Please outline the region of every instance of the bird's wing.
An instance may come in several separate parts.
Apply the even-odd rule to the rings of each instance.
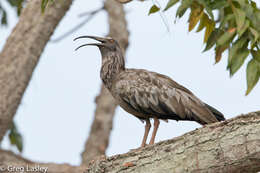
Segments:
[[[194,120],[202,124],[217,122],[217,119],[205,105],[205,104],[192,94],[192,92],[172,80],[168,77],[157,73],[151,72],[144,70],[129,69],[129,70],[119,75],[115,81],[113,90],[116,94],[122,100],[132,108],[136,111],[145,114],[154,116],[163,119],[188,120]]]

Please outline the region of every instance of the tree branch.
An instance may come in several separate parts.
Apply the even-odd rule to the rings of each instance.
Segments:
[[[23,10],[18,23],[9,37],[0,55],[0,126],[0,142],[8,129],[14,116],[22,98],[24,92],[31,78],[34,69],[39,59],[42,52],[54,30],[61,19],[69,8],[73,0],[59,1],[50,4],[43,15],[41,12],[41,0],[29,0],[24,10]]]
[[[11,171],[16,168],[18,169],[22,169],[22,167],[25,171],[24,172],[30,172],[25,170],[28,168],[31,168],[39,166],[39,168],[42,168],[42,170],[46,168],[48,173],[81,173],[86,169],[85,167],[75,166],[71,166],[67,164],[63,164],[45,163],[36,163],[23,158],[9,151],[0,150],[0,172],[3,173],[17,172],[21,172],[23,171]],[[30,171],[33,172],[44,172],[42,171]]]
[[[95,116],[88,139],[85,145],[85,149],[82,154],[82,164],[87,164],[91,161],[102,155],[104,155],[109,143],[109,139],[112,128],[113,119],[115,111],[116,105],[115,101],[105,87],[102,84],[100,94],[96,97],[96,101],[97,107],[96,106]],[[128,36],[129,34],[127,28],[127,23],[125,17],[125,13],[122,5],[114,0],[106,0],[104,6],[104,7],[108,14],[109,26],[110,30],[108,35],[116,39],[119,43],[125,53],[125,51],[128,45]]]
[[[0,150],[0,172],[6,173],[11,171],[6,170],[8,166],[12,165],[16,167],[31,167],[39,165],[39,167],[48,167],[48,173],[79,173],[84,171],[84,173],[158,173],[181,172],[202,173],[206,172],[223,173],[254,173],[260,171],[260,111],[239,116],[225,121],[208,125],[167,141],[163,141],[151,146],[148,146],[142,149],[129,152],[125,154],[121,154],[106,158],[104,156],[95,161],[90,163],[87,168],[84,166],[71,166],[67,164],[39,163],[32,162],[12,153],[12,152]]]
[[[114,156],[107,158],[102,158],[91,164],[90,164],[85,173],[95,173],[99,172],[114,173],[128,173],[132,172],[153,173],[184,172],[198,172],[202,173],[206,172],[223,173],[233,173],[246,172],[248,173],[260,171],[260,111],[259,111],[227,120],[223,122],[207,125],[203,128],[200,128],[176,138],[169,140],[160,142],[154,145],[146,147],[142,149],[124,154]]]

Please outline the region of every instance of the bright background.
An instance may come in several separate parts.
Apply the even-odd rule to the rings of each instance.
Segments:
[[[57,43],[50,42],[45,49],[17,113],[15,117],[15,121],[24,139],[24,149],[22,156],[36,161],[49,162],[79,164],[81,159],[80,154],[83,150],[84,144],[88,136],[93,118],[95,107],[94,99],[100,90],[101,81],[99,77],[99,73],[101,62],[100,54],[97,48],[87,47],[74,53],[74,48],[88,40],[83,40],[76,43],[72,41],[75,37],[86,34],[90,35],[105,36],[108,31],[106,12],[100,12],[86,25],[77,32]],[[193,91],[199,98],[218,109],[228,118],[244,113],[260,110],[259,97],[260,93],[260,83],[255,87],[249,96],[245,97],[246,85],[246,70],[245,65],[231,78],[226,70],[227,60],[227,54],[224,55],[220,63],[214,66],[214,51],[203,53],[203,33],[188,32],[187,15],[174,24],[176,8],[172,8],[164,14],[170,30],[169,32],[159,13],[147,16],[149,9],[152,5],[151,1],[141,3],[134,1],[124,6],[127,13],[128,27],[130,34],[130,44],[127,53],[127,67],[149,69],[169,76],[176,81]],[[131,149],[139,147],[144,131],[144,124],[120,108],[117,108],[113,129],[107,155],[113,155],[127,152]],[[52,38],[56,38],[84,19],[78,17],[78,14],[102,7],[102,1],[96,1],[76,0],[71,8],[59,25]],[[171,121],[168,123],[162,122],[157,135],[156,141],[168,139],[181,135],[200,126],[192,122],[179,122]],[[8,10],[10,25],[0,30],[0,49],[2,49],[6,39],[17,22],[17,18],[14,10],[9,8],[6,3],[1,2]],[[2,144],[2,148],[15,150],[9,143],[6,136]],[[161,0],[160,2],[163,8],[168,1]]]

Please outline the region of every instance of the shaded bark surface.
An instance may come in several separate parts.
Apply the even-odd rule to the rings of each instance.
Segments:
[[[40,56],[57,25],[71,5],[72,0],[61,1],[57,1],[48,6],[44,14],[41,14],[41,0],[29,0],[19,19],[19,22],[13,30],[6,43],[0,55],[0,126],[0,142],[9,128],[11,122],[21,101],[24,92],[31,78],[33,71],[39,60]]]
[[[158,143],[152,146],[148,146],[140,150],[134,151],[124,154],[114,156],[107,158],[102,158],[91,164],[85,172],[88,173],[98,173],[100,172],[113,173],[167,173],[171,172],[178,173],[188,172],[191,173],[242,173],[246,172],[248,173],[260,171],[260,111],[244,115],[222,122],[207,125],[203,128],[200,128],[176,138]]]
[[[112,128],[113,123],[113,119],[116,107],[116,103],[111,95],[107,89],[106,89],[102,83],[100,94],[96,98],[96,108],[94,120],[92,124],[91,131],[89,135],[88,139],[85,145],[85,148],[82,154],[82,164],[87,164],[91,161],[102,155],[104,155],[109,143],[109,139]],[[104,5],[107,12],[108,13],[109,27],[110,28],[108,36],[112,37],[118,41],[122,49],[125,51],[128,45],[128,36],[129,34],[127,28],[127,23],[125,17],[125,13],[122,5],[114,0],[106,0]]]

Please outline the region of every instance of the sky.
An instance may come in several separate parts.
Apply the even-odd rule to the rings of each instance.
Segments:
[[[49,42],[44,51],[38,64],[15,117],[15,121],[24,139],[24,150],[21,156],[34,161],[79,164],[81,160],[81,153],[90,130],[95,110],[94,100],[100,89],[101,81],[99,77],[99,72],[101,65],[101,57],[98,49],[94,47],[85,47],[76,52],[73,50],[79,45],[88,41],[82,40],[76,43],[72,41],[75,37],[82,35],[89,35],[104,36],[108,33],[107,17],[105,12],[100,12],[89,22],[76,32],[59,42]],[[175,21],[176,8],[172,8],[162,15],[166,21],[166,25],[159,14],[147,15],[149,10],[152,5],[152,1],[140,2],[134,1],[125,5],[128,28],[130,33],[128,50],[126,56],[126,66],[130,68],[139,68],[157,72],[167,75],[180,84],[188,88],[198,97],[205,102],[216,108],[224,114],[226,118],[231,118],[240,114],[260,110],[259,96],[260,92],[259,82],[249,95],[245,97],[246,85],[246,64],[252,57],[248,58],[242,68],[231,78],[226,68],[227,64],[227,53],[224,54],[219,64],[214,64],[214,50],[203,53],[203,33],[188,32],[187,14],[182,18]],[[107,151],[108,156],[125,153],[140,146],[144,131],[144,125],[136,118],[118,107],[116,111],[109,147]],[[77,16],[85,12],[96,9],[102,6],[102,1],[96,1],[76,0],[61,22],[53,35],[52,40],[58,37],[83,20]],[[161,122],[155,142],[173,138],[200,127],[196,122],[181,122],[169,121],[169,123]],[[0,36],[1,40],[0,45],[1,50],[8,36],[17,22],[17,18],[14,11],[3,2],[3,4],[8,10],[10,25],[5,28],[1,28]],[[1,147],[17,152],[15,148],[10,146],[6,136]],[[163,8],[168,1],[161,0],[160,3]]]

